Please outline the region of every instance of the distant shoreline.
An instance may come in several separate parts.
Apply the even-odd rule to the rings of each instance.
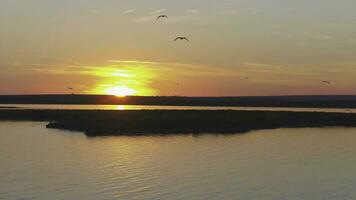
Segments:
[[[127,136],[142,135],[161,135],[184,134],[224,134],[245,133],[255,130],[285,128],[329,127],[356,127],[356,114],[346,113],[295,112],[269,111],[214,111],[192,110],[177,111],[163,110],[120,111],[94,111],[72,110],[5,110],[0,110],[0,120],[21,121],[38,121],[49,122],[46,128],[52,128],[64,130],[84,132],[88,136],[118,136],[123,135]]]
[[[13,109],[18,108],[20,107],[10,106],[0,106],[0,109]]]
[[[356,108],[356,96],[348,95],[331,95],[299,96],[281,96],[229,97],[189,97],[167,96],[135,96],[119,97],[108,95],[0,95],[0,104],[61,104],[84,105],[148,105],[171,106],[212,106],[217,107],[221,106],[228,107],[283,107],[306,108],[343,108],[347,109]]]

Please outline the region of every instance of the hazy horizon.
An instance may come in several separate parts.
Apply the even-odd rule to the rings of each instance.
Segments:
[[[345,0],[339,2],[328,0],[311,2],[304,0],[272,0],[268,1],[258,0],[196,0],[180,2],[169,0],[153,0],[149,2],[121,0],[79,0],[75,1],[65,0],[52,1],[42,0],[1,0],[0,5],[0,24],[2,28],[0,32],[0,94],[61,94],[68,93],[95,94],[167,96],[242,96],[319,95],[356,95],[356,24],[355,1]],[[191,42],[173,41],[178,36],[187,36]],[[168,19],[156,20],[157,15],[168,14]],[[70,91],[67,87],[72,87],[75,91]],[[321,82],[330,81],[330,85]]]
[[[196,96],[192,95],[192,96],[179,95],[175,96],[169,95],[126,95],[122,97],[199,97],[210,97],[214,98],[215,97],[219,98],[220,97],[224,98],[235,97],[282,97],[297,96],[295,97],[304,96],[356,96],[356,95],[342,95],[344,94],[336,95],[327,95],[312,94],[308,95],[243,95],[237,96],[239,95],[231,96]],[[26,94],[0,94],[0,96],[38,96],[43,96],[50,95],[48,96],[54,95],[52,96],[61,95],[71,95],[84,96],[88,95],[97,96],[117,96],[119,95],[111,94],[97,94],[77,93],[71,93],[73,94],[67,93],[30,93]]]

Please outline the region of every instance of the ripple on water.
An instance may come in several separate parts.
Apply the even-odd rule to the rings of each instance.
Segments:
[[[147,137],[123,137],[87,138],[83,135],[45,129],[42,123],[8,123],[0,122],[0,199],[12,200],[23,199],[112,199],[193,199],[309,199],[313,200],[326,199],[356,199],[356,175],[355,171],[356,163],[355,155],[356,151],[356,129],[338,128],[312,129],[284,129],[259,131],[244,135],[217,136],[211,135],[197,137],[189,136]]]

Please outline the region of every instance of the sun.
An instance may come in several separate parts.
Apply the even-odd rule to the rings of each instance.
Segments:
[[[119,97],[130,96],[151,96],[156,94],[156,90],[152,88],[152,83],[157,76],[154,70],[149,67],[143,66],[118,66],[115,65],[111,66],[106,66],[95,68],[90,71],[90,75],[96,77],[95,85],[90,89],[87,92],[91,94],[99,94],[114,95]]]
[[[131,96],[137,94],[137,91],[134,89],[128,87],[122,86],[118,86],[116,87],[108,88],[105,92],[106,94],[118,96],[118,97]]]

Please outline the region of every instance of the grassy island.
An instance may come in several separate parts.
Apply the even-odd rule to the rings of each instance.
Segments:
[[[49,122],[46,128],[51,128],[83,132],[89,136],[137,135],[155,135],[184,134],[195,134],[214,133],[218,134],[245,133],[253,130],[283,128],[322,127],[331,127],[335,126],[348,127],[356,127],[356,114],[344,113],[295,112],[255,111],[232,111],[228,110],[214,111],[210,111],[184,110],[180,111],[162,110],[120,111],[101,111],[57,110],[16,110],[8,109],[6,110],[0,110],[0,120],[31,121],[44,121]]]

